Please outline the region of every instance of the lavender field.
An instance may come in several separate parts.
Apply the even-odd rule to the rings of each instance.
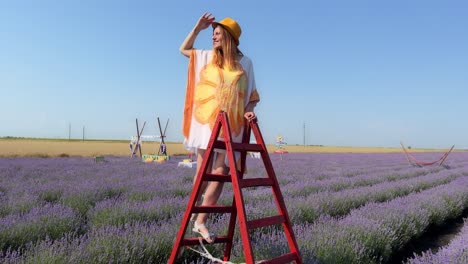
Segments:
[[[92,158],[0,158],[0,263],[167,263],[191,190],[194,170],[176,166],[181,159],[176,157],[165,163],[145,163],[125,157],[106,157],[104,163],[95,163]],[[462,216],[468,207],[468,152],[454,152],[447,158],[445,167],[411,167],[402,153],[382,154],[301,154],[271,155],[272,160],[296,235],[304,263],[390,263],[409,244],[430,229]],[[256,259],[271,258],[289,250],[280,225],[257,230],[251,234]],[[449,251],[451,263],[467,263],[468,255],[466,244],[468,233],[466,227],[438,252],[429,252],[407,259],[408,263],[428,263],[437,258],[443,259]],[[270,188],[257,187],[245,190],[245,200],[248,217],[252,219],[277,214]],[[214,233],[225,234],[229,218],[222,214],[213,216],[207,224]],[[261,160],[248,158],[248,171],[247,177],[260,177],[266,174]],[[210,263],[207,259],[186,248],[180,259],[180,263]],[[231,260],[236,263],[243,262],[242,244],[237,233]],[[219,203],[229,205],[232,201],[232,188],[227,183]],[[420,160],[437,160],[442,153],[417,153]],[[222,257],[222,245],[208,245],[208,250],[215,256]]]

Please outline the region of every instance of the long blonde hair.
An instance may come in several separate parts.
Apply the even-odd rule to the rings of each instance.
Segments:
[[[220,68],[230,70],[239,70],[243,67],[238,63],[237,59],[238,55],[242,55],[242,52],[238,48],[236,44],[235,40],[229,32],[222,26],[218,25],[221,29],[223,33],[222,35],[221,48],[213,48],[213,55],[211,63],[216,65]]]

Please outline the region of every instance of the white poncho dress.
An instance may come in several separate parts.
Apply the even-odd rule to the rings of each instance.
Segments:
[[[220,110],[225,111],[228,115],[232,138],[234,142],[241,142],[244,123],[244,110],[249,102],[259,101],[259,96],[256,88],[252,62],[248,57],[244,56],[239,60],[243,70],[235,71],[230,71],[221,69],[215,65],[211,64],[212,56],[212,50],[192,50],[189,64],[186,99],[184,109],[183,131],[184,137],[184,146],[190,151],[194,152],[198,149],[206,149],[212,132],[213,125]]]

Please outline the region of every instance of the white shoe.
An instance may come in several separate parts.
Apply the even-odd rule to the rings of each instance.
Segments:
[[[203,233],[201,230],[201,228],[206,228],[204,229],[208,230],[205,224],[198,224],[195,220],[194,225],[192,231],[201,235],[203,239],[204,239],[210,244],[214,242],[214,234],[207,232],[209,233]]]

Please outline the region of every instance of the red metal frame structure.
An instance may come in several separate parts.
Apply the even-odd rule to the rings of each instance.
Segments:
[[[255,264],[252,247],[249,235],[249,230],[274,225],[281,224],[285,233],[290,252],[269,260],[262,260],[261,263],[287,263],[294,262],[300,264],[302,261],[282,194],[264,141],[256,120],[249,122],[244,130],[242,143],[232,142],[227,114],[221,111],[217,117],[207,149],[185,212],[168,263],[174,264],[182,247],[200,244],[200,238],[196,237],[190,238],[184,238],[191,214],[196,213],[230,213],[230,218],[227,235],[215,237],[214,243],[225,243],[224,256],[224,261],[229,261],[231,253],[236,222],[236,217],[238,217],[240,232],[246,264]],[[279,214],[275,216],[252,220],[247,220],[242,189],[256,186],[270,186],[273,194]],[[205,181],[231,182],[234,196],[232,206],[197,206],[196,201],[201,191],[201,184]],[[255,178],[243,179],[245,169],[247,151],[260,153],[264,163],[267,174],[267,178]],[[229,164],[230,175],[212,175],[208,165],[213,157],[214,149],[225,149]],[[236,167],[236,158],[234,152],[240,152],[240,171]],[[249,144],[252,131],[256,139],[257,144]],[[224,140],[218,140],[221,131]]]
[[[441,158],[435,161],[429,162],[424,162],[417,159],[406,149],[402,142],[400,142],[400,143],[408,161],[410,165],[422,167],[422,166],[426,166],[433,165],[437,163],[439,163],[439,166],[442,166],[445,160],[454,148],[455,145],[451,145],[453,146],[441,156]]]

